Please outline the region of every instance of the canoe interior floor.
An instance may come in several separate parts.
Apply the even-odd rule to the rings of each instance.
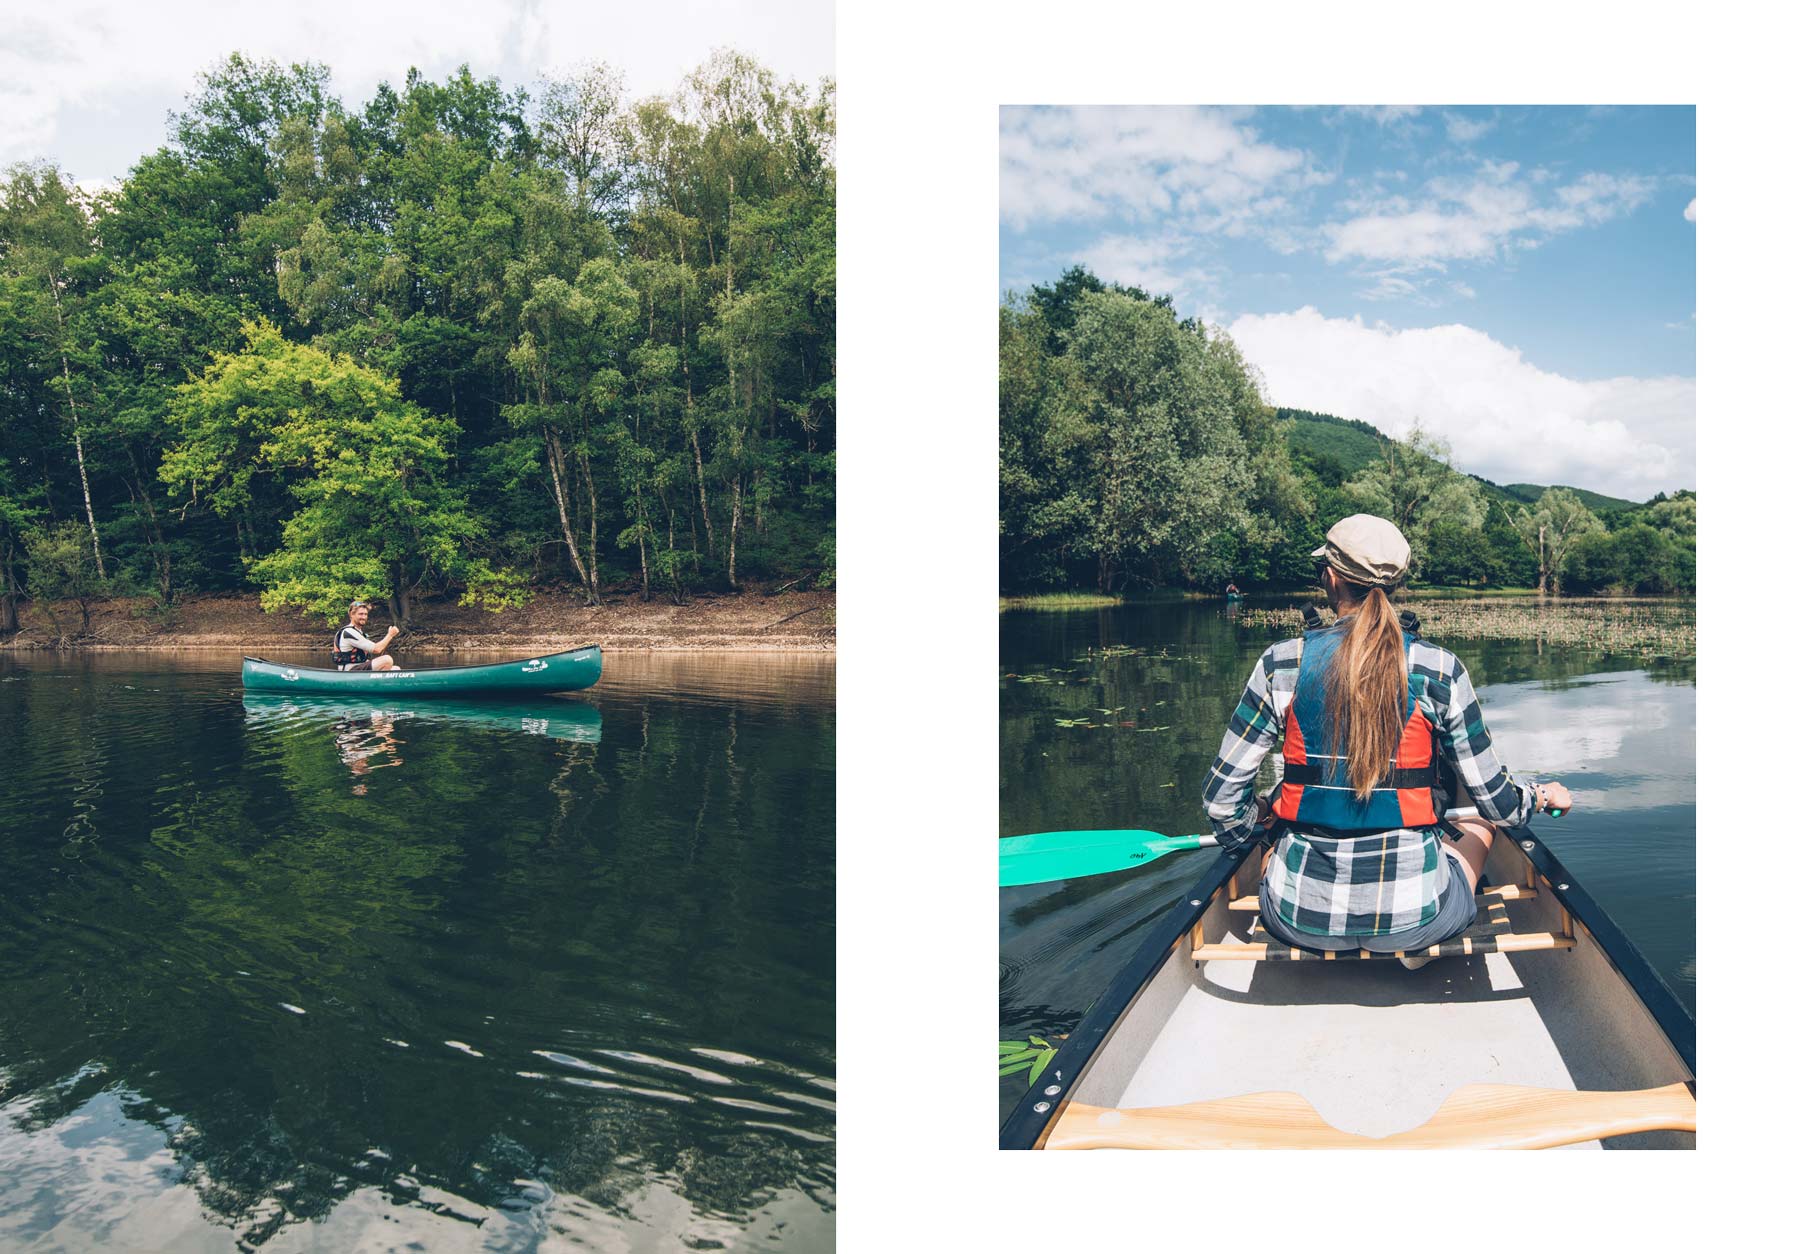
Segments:
[[[1127,1107],[1171,1105],[1273,1090],[1292,1090],[1304,1095],[1328,1122],[1343,1130],[1378,1138],[1425,1123],[1450,1094],[1467,1083],[1488,1082],[1561,1089],[1578,1087],[1508,956],[1494,954],[1462,959],[1443,959],[1416,973],[1391,962],[1321,964],[1212,963],[1179,1001],[1116,1105]],[[1205,1042],[1197,1057],[1192,1043]]]
[[[1583,929],[1574,950],[1443,958],[1416,972],[1390,961],[1338,963],[1192,962],[1180,945],[1119,1027],[1101,1062],[1077,1083],[1074,1100],[1098,1106],[1125,1108],[1173,1105],[1272,1091],[1298,1091],[1334,1127],[1366,1136],[1382,1137],[1425,1123],[1453,1091],[1476,1082],[1558,1089],[1617,1090],[1645,1088],[1689,1078],[1631,995]],[[1692,1134],[1653,1132],[1608,1139],[1604,1148],[1692,1147]],[[1248,922],[1233,929],[1241,942]],[[1571,1148],[1603,1148],[1591,1141]]]

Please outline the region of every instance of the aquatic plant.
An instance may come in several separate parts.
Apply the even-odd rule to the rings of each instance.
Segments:
[[[1544,644],[1596,652],[1671,659],[1694,658],[1696,649],[1695,607],[1692,601],[1645,598],[1541,599],[1531,596],[1458,601],[1435,601],[1421,612],[1422,628],[1428,639],[1467,639],[1536,640]],[[1247,609],[1239,618],[1240,625],[1280,628],[1293,635],[1304,625],[1301,608]]]
[[[1057,1052],[1057,1047],[1051,1046],[1041,1037],[1031,1036],[1025,1041],[999,1041],[999,1076],[1003,1077],[1028,1068],[1027,1085],[1035,1084]]]

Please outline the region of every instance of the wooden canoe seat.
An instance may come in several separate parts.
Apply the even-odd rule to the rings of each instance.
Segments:
[[[1302,1096],[1291,1092],[1268,1092],[1174,1106],[1114,1110],[1071,1102],[1048,1134],[1045,1149],[1312,1149],[1443,1150],[1545,1149],[1650,1130],[1696,1130],[1696,1102],[1687,1083],[1677,1082],[1660,1088],[1614,1092],[1585,1092],[1475,1083],[1454,1091],[1424,1125],[1383,1137],[1360,1136],[1331,1126]]]
[[[1535,886],[1507,885],[1484,888],[1477,895],[1478,908],[1486,914],[1459,936],[1415,953],[1435,957],[1568,949],[1576,942],[1565,912],[1562,932],[1514,933],[1507,908],[1509,902],[1535,899],[1539,893]],[[1324,951],[1291,946],[1272,938],[1257,916],[1250,924],[1248,942],[1205,943],[1196,926],[1193,953],[1194,961],[1344,961],[1393,959],[1401,955],[1360,950]],[[1257,914],[1260,908],[1255,895],[1229,898],[1228,907],[1231,912]]]
[[[1539,896],[1536,888],[1507,884],[1484,888],[1477,895],[1478,901],[1486,902],[1490,898],[1507,901],[1530,900]],[[1258,897],[1251,895],[1236,897],[1229,902],[1229,910],[1233,912],[1255,914],[1261,911]]]

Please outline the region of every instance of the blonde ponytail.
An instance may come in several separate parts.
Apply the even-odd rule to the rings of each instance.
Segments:
[[[1402,696],[1408,679],[1404,639],[1398,617],[1384,589],[1368,587],[1351,620],[1348,634],[1332,659],[1326,682],[1326,707],[1331,725],[1334,755],[1347,758],[1346,773],[1358,802],[1365,802],[1389,772],[1402,730]]]

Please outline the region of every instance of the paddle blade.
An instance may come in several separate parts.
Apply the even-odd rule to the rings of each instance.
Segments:
[[[1167,837],[1146,830],[1096,830],[1043,833],[1003,838],[1000,842],[1000,887],[1020,886],[1118,871],[1138,866],[1172,852],[1215,845],[1217,840],[1210,836]]]

